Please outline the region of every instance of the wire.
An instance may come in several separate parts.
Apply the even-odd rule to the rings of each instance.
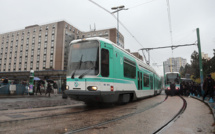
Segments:
[[[129,9],[138,7],[143,5],[148,4],[155,1],[156,0],[150,0],[152,1],[145,2],[131,7]]]
[[[137,39],[126,27],[120,20],[118,20],[122,27],[129,33],[131,37],[133,37],[136,42],[142,47],[144,46],[137,40]],[[117,20],[117,17],[109,11],[97,3],[91,0],[88,0],[91,2],[96,5],[110,14]]]

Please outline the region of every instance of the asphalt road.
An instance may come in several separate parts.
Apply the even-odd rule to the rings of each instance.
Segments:
[[[11,108],[6,110],[0,110],[0,133],[18,134],[21,133],[42,133],[46,134],[61,133],[100,133],[111,134],[109,133],[120,134],[122,133],[127,134],[135,133],[136,134],[150,134],[154,132],[175,116],[183,105],[183,101],[178,96],[168,97],[166,101],[163,102],[165,95],[160,95],[155,97],[133,102],[125,105],[110,106],[104,107],[89,107],[80,102],[72,100],[61,100],[60,96],[48,98],[43,97],[32,99],[27,98],[22,100],[18,99],[20,104],[22,102],[35,101],[35,105],[39,107],[31,108],[27,108],[23,105],[19,106],[20,109]],[[173,134],[202,133],[202,134],[209,133],[213,133],[214,129],[213,125],[213,117],[208,107],[203,103],[195,99],[186,97],[187,104],[187,108],[183,114],[173,123],[166,128],[163,133]],[[45,107],[47,104],[38,104],[39,101],[46,103],[48,99],[53,106]],[[17,103],[16,100],[10,100],[10,103]],[[9,102],[2,99],[0,101],[9,104]],[[57,101],[63,101],[62,105]]]

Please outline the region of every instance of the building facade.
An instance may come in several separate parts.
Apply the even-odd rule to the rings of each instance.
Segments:
[[[181,66],[184,67],[185,67],[186,63],[187,65],[187,60],[180,57],[175,57],[177,58],[170,58],[166,60],[168,61],[164,61],[164,68],[165,72],[179,72]]]
[[[115,43],[116,43],[117,38],[116,34],[117,32],[116,28],[107,29],[101,30],[97,30],[87,32],[83,32],[78,29],[70,24],[64,21],[61,21],[43,25],[36,25],[28,26],[24,29],[11,32],[0,34],[0,72],[15,72],[35,70],[35,71],[56,70],[67,70],[67,62],[68,46],[71,41],[75,39],[85,38],[92,37],[102,37],[110,40]],[[121,47],[124,47],[124,38],[120,32],[120,41]]]

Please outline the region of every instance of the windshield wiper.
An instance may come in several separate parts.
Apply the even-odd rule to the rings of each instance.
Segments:
[[[79,79],[83,78],[84,75],[88,74],[91,70],[95,68],[97,66],[94,66],[90,68],[78,77],[81,78]]]
[[[77,66],[72,75],[71,78],[74,79],[74,76],[77,69],[81,67],[83,54],[82,54],[78,65]]]

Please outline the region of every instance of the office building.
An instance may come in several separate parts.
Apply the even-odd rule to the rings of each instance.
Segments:
[[[6,33],[0,34],[0,77],[8,77],[8,75],[12,77],[17,75],[21,75],[20,71],[21,72],[28,72],[31,70],[35,70],[35,75],[42,77],[45,76],[58,76],[65,75],[65,71],[67,68],[67,62],[68,46],[71,41],[75,39],[85,38],[90,37],[102,37],[110,40],[115,43],[117,39],[117,32],[116,28],[107,29],[101,30],[95,30],[87,32],[83,32],[72,25],[64,21],[60,21],[52,23],[43,25],[36,25],[28,26],[23,29]],[[124,48],[124,38],[120,32],[120,46]],[[50,69],[52,73],[47,73]],[[54,74],[56,71],[60,72]],[[29,74],[27,73],[22,75]]]
[[[186,63],[187,65],[187,60],[180,57],[175,57],[177,58],[170,58],[166,60],[168,61],[164,61],[164,68],[165,72],[179,72],[181,66],[184,67],[185,67]]]

